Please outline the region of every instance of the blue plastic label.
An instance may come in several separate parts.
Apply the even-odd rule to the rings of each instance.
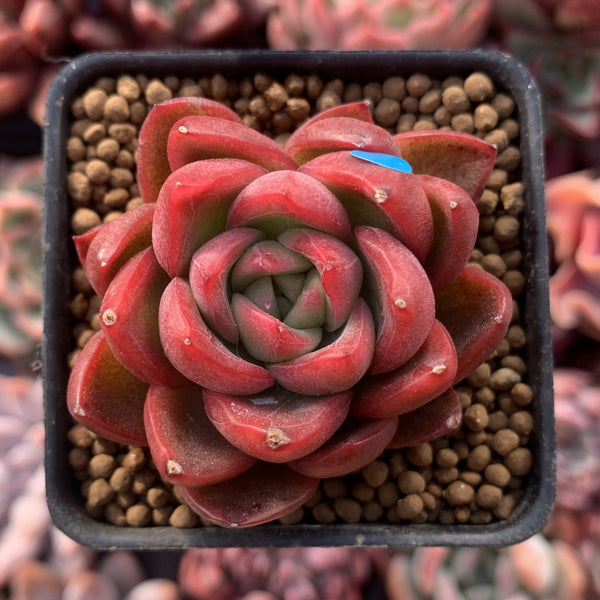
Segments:
[[[406,161],[400,157],[388,154],[358,150],[353,150],[349,153],[358,158],[381,166],[387,168],[405,173],[412,173],[412,166]]]

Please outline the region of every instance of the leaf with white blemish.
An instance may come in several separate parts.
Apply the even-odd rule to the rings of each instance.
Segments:
[[[257,461],[229,443],[215,428],[205,413],[201,387],[190,384],[176,391],[162,386],[150,386],[144,409],[144,420],[149,446],[153,460],[162,478],[173,484],[184,485],[210,485],[234,477],[250,468]]]
[[[343,422],[348,412],[352,395],[351,390],[329,396],[315,397],[294,394],[275,386],[260,394],[246,397],[229,396],[204,389],[203,398],[208,416],[221,434],[233,444],[248,454],[262,460],[280,463],[296,459],[314,451],[333,435]]]
[[[363,257],[367,284],[372,302],[372,311],[376,316],[377,334],[374,359],[368,373],[375,374],[390,372],[402,365],[414,355],[424,342],[434,321],[435,315],[434,297],[427,274],[415,257],[400,241],[384,231],[371,227],[356,227],[356,238]]]

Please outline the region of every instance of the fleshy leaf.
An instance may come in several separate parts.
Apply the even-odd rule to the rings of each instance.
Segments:
[[[203,487],[181,488],[181,494],[190,508],[203,517],[219,525],[240,528],[262,524],[279,518],[291,512],[306,502],[314,493],[318,487],[319,479],[305,476],[291,470],[284,465],[263,462],[259,462],[241,475],[222,483]]]
[[[440,322],[436,320],[430,330],[425,342],[413,357],[399,368],[389,373],[367,377],[356,387],[351,409],[351,414],[358,417],[371,418],[384,418],[402,414],[413,410],[442,394],[453,383],[457,368],[457,355],[452,338]]]
[[[237,159],[209,159],[188,164],[174,172],[167,178],[159,194],[152,232],[152,241],[158,261],[171,277],[186,275],[192,255],[201,245],[225,230],[226,216],[231,203],[240,191],[252,181],[266,172],[262,167],[249,162]]]
[[[397,146],[392,136],[386,131],[373,123],[353,118],[343,116],[321,119],[306,123],[292,134],[285,145],[285,149],[299,166],[323,154],[355,149],[382,153],[400,155]]]
[[[249,455],[268,462],[282,463],[302,457],[314,451],[330,438],[345,420],[353,393],[348,391],[330,396],[310,397],[292,394],[276,386],[258,395],[242,398],[221,394],[206,389],[203,394],[207,414],[216,428],[233,444]]]
[[[336,197],[328,189],[313,178],[299,172],[287,170],[270,173],[261,177],[250,184],[242,191],[231,206],[227,220],[227,227],[252,226],[260,228],[273,238],[291,227],[306,226],[322,231],[345,240],[349,240],[351,232],[350,224],[345,210]]]
[[[299,254],[287,248],[275,240],[265,240],[256,243],[246,250],[237,261],[231,272],[231,285],[233,291],[242,292],[254,280],[263,276],[306,272],[311,266],[311,262]]]
[[[462,270],[468,261],[476,241],[479,224],[479,212],[471,198],[463,189],[448,181],[435,177],[419,174],[418,179],[429,200],[432,211],[434,228],[434,241],[425,261],[424,265],[434,291],[442,289],[450,283]]]
[[[290,361],[269,365],[268,369],[281,386],[292,392],[309,395],[328,395],[349,389],[355,385],[367,371],[372,359],[375,342],[375,331],[371,313],[365,302],[359,298],[349,318],[337,339],[328,345]]]
[[[151,245],[151,234],[153,217],[155,212],[155,204],[143,204],[130,211],[126,212],[120,217],[100,227],[90,244],[85,255],[84,269],[90,283],[95,291],[101,296],[105,293],[110,283],[121,267],[134,255]]]
[[[130,259],[121,269],[110,284],[103,298],[100,309],[100,324],[110,346],[118,360],[137,377],[149,383],[155,383],[171,387],[178,387],[183,384],[184,378],[168,361],[163,350],[158,329],[158,312],[161,295],[169,279],[156,260],[152,248],[147,248]]]
[[[472,135],[460,132],[440,130],[423,130],[401,133],[394,136],[398,148],[402,157],[410,163],[414,173],[431,175],[451,181],[464,189],[474,201],[479,200],[494,165],[496,157],[496,147]]]
[[[377,458],[385,449],[396,431],[398,419],[395,417],[387,419],[363,419],[349,418],[335,434],[317,450],[304,457],[289,463],[289,467],[308,476],[321,478],[338,477],[348,474],[364,466]]]
[[[280,320],[281,316],[279,306],[275,293],[273,282],[271,277],[265,276],[257,279],[247,286],[243,295],[263,311]]]
[[[435,305],[433,292],[428,278],[423,268],[412,253],[399,241],[384,231],[370,227],[356,227],[356,238],[364,259],[366,281],[374,304],[372,311],[376,316],[377,334],[374,359],[369,370],[371,374],[385,373],[397,368],[414,355],[424,342],[434,321],[435,315]]]
[[[312,268],[306,275],[304,285],[301,292],[287,314],[285,314],[284,323],[291,327],[302,328],[320,327],[324,324],[326,313],[326,298],[317,269]]]
[[[296,329],[284,324],[278,319],[263,311],[241,294],[234,294],[232,298],[232,311],[238,327],[240,339],[248,353],[257,360],[269,363],[273,363],[291,360],[315,349],[321,340],[322,334],[322,328]]]
[[[234,344],[238,342],[238,330],[230,307],[228,289],[229,277],[231,269],[237,260],[249,246],[263,238],[262,232],[249,228],[239,228],[224,232],[206,243],[194,253],[190,268],[190,283],[194,298],[206,323],[223,339]]]
[[[429,202],[418,180],[413,174],[390,170],[380,165],[370,163],[353,156],[348,152],[340,152],[321,156],[302,166],[299,171],[315,178],[329,188],[339,199],[344,206],[353,226],[366,225],[385,230],[397,237],[423,262],[429,251],[433,240],[433,229],[432,214]]]
[[[452,283],[436,295],[436,315],[449,332],[454,342],[458,356],[458,366],[455,382],[460,381],[489,357],[506,334],[512,315],[512,299],[510,291],[499,279],[477,266],[468,264]]]
[[[294,161],[276,142],[242,123],[208,116],[189,116],[181,119],[174,124],[169,134],[167,145],[167,151],[170,167],[174,171],[189,163],[201,160],[215,158],[232,158],[243,159],[261,166],[269,171],[289,169],[294,171],[297,167]]]
[[[449,388],[446,392],[415,410],[398,416],[398,425],[393,437],[388,445],[389,449],[397,449],[411,446],[433,440],[449,434],[456,430],[461,423],[462,415],[462,409],[459,398],[453,389]]]
[[[318,113],[309,119],[304,125],[311,125],[317,122],[332,118],[344,117],[356,119],[369,123],[374,123],[369,107],[369,101],[358,101],[356,102],[340,104],[327,109]]]
[[[161,186],[171,172],[167,156],[167,141],[169,133],[173,124],[183,117],[189,115],[204,115],[234,122],[243,123],[241,119],[237,114],[222,103],[205,98],[191,97],[177,98],[155,105],[149,113],[142,124],[138,138],[137,161],[137,181],[143,201],[152,203],[156,202]]]
[[[77,255],[82,266],[85,265],[89,248],[92,242],[104,226],[104,224],[100,224],[80,235],[73,236],[73,240],[75,245]]]
[[[250,363],[228,349],[209,329],[202,318],[194,300],[189,284],[181,278],[174,278],[166,288],[161,300],[158,318],[161,338],[167,357],[188,379],[201,386],[228,394],[239,395],[258,393],[273,385],[273,378],[263,367]]]
[[[140,380],[122,366],[113,354],[103,333],[99,330],[86,344],[79,355],[71,373],[67,390],[67,403],[69,411],[77,421],[103,437],[119,443],[145,446],[147,444],[143,418],[144,404],[149,385]]]
[[[319,274],[322,287],[326,297],[326,311],[325,330],[334,331],[344,324],[354,306],[362,284],[363,269],[359,259],[347,245],[335,238],[322,232],[303,228],[290,229],[279,236],[279,241],[285,246],[305,257],[314,264]]]
[[[212,485],[236,476],[250,468],[257,461],[232,445],[217,431],[206,414],[202,397],[202,389],[192,384],[174,391],[163,386],[150,386],[144,410],[144,421],[150,449],[155,464],[162,478],[173,484],[186,485]]]

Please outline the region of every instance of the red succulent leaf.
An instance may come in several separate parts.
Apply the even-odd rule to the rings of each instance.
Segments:
[[[375,342],[375,331],[371,313],[365,302],[359,298],[349,318],[337,339],[328,345],[290,361],[269,365],[268,369],[273,376],[285,389],[299,394],[312,395],[325,395],[334,394],[351,388],[362,378],[371,363]]]
[[[349,418],[328,441],[312,453],[289,463],[289,467],[307,476],[323,478],[343,476],[363,467],[375,459],[385,450],[395,433],[398,421],[397,417],[386,419],[367,419]]]
[[[280,463],[296,459],[313,452],[332,436],[345,420],[352,396],[352,390],[333,395],[318,397],[309,397],[292,394],[278,387],[274,387],[258,395],[242,398],[221,394],[205,389],[203,395],[206,411],[214,426],[233,444],[248,454],[264,461]]]
[[[147,248],[130,259],[120,270],[110,284],[102,300],[100,311],[100,324],[110,346],[118,360],[137,377],[149,383],[155,383],[171,387],[178,387],[183,384],[184,379],[167,360],[160,339],[158,325],[158,312],[161,296],[169,279],[156,260],[152,248]]]
[[[317,269],[312,268],[306,275],[303,286],[286,316],[283,322],[291,327],[302,328],[307,328],[320,326],[324,325],[326,312],[326,298]]]
[[[105,225],[98,225],[80,235],[73,236],[73,240],[76,248],[77,255],[82,266],[85,265],[89,248],[92,242]]]
[[[186,503],[201,516],[219,525],[238,528],[258,525],[277,519],[301,506],[312,496],[318,487],[319,479],[302,475],[280,464],[259,462],[246,472],[223,483],[203,487],[181,488],[181,494]]]
[[[344,116],[334,117],[328,118],[322,118],[305,124],[292,134],[285,145],[286,152],[295,160],[298,165],[302,165],[319,156],[326,153],[355,149],[390,154],[399,156],[398,148],[392,136],[385,130],[373,123],[359,119]]]
[[[356,119],[370,123],[374,123],[369,106],[371,105],[367,100],[342,104],[329,108],[318,113],[305,122],[304,125],[311,125],[322,120],[331,118],[344,117]]]
[[[391,449],[397,449],[412,446],[439,438],[455,431],[461,423],[462,415],[462,409],[459,398],[453,388],[449,388],[446,392],[415,410],[398,417],[398,425],[396,431],[387,447]]]
[[[280,302],[277,297],[271,276],[265,276],[256,279],[245,288],[244,292],[244,296],[263,311],[268,314],[278,319],[281,319]]]
[[[373,418],[384,418],[405,413],[413,410],[435,398],[452,385],[457,370],[457,355],[452,338],[440,322],[435,320],[425,341],[413,357],[399,368],[389,373],[367,377],[356,387],[350,414],[360,417]]]
[[[174,278],[167,286],[161,299],[158,317],[161,339],[167,356],[173,365],[189,379],[200,386],[224,393],[238,395],[258,393],[273,385],[273,377],[262,367],[247,361],[231,351],[222,343],[206,325],[198,310],[189,284],[181,278]]]
[[[145,202],[156,202],[161,186],[171,172],[167,155],[167,141],[170,130],[175,122],[187,115],[205,115],[242,124],[241,118],[234,112],[221,103],[204,98],[187,97],[185,98],[176,98],[154,106],[145,119],[140,129],[138,138],[137,161],[137,180],[141,195]]]
[[[68,383],[67,394],[67,403],[69,411],[77,421],[103,437],[119,443],[145,446],[147,444],[143,418],[144,403],[148,389],[148,384],[140,380],[121,365],[114,355],[103,333],[99,330],[85,345],[75,363]]]
[[[370,374],[384,373],[395,369],[403,364],[416,353],[426,339],[435,317],[435,301],[429,280],[425,271],[413,254],[398,240],[382,230],[370,227],[362,226],[356,228],[356,237],[363,259],[366,274],[365,278],[373,304],[372,311],[376,316],[377,336],[373,361],[369,369]]]
[[[474,201],[479,200],[494,165],[497,152],[496,147],[472,135],[459,132],[440,130],[423,130],[401,133],[394,136],[398,148],[402,157],[410,163],[414,173],[431,175],[451,181],[464,189]]]
[[[323,330],[319,327],[304,329],[298,329],[290,327],[277,318],[263,311],[244,295],[235,293],[232,298],[231,306],[234,317],[237,324],[240,338],[245,348],[251,356],[260,361],[272,363],[292,360],[315,349],[321,341]]]
[[[242,292],[254,280],[264,276],[306,272],[311,266],[310,260],[287,248],[275,240],[264,240],[254,244],[243,253],[234,266],[231,272],[231,285],[233,291]]]
[[[513,306],[511,293],[499,279],[475,265],[467,265],[456,279],[448,286],[436,295],[436,315],[452,336],[458,355],[458,367],[454,382],[459,381],[486,360],[505,336],[511,319]]]
[[[247,248],[261,239],[263,235],[260,231],[249,228],[239,228],[227,231],[207,242],[194,253],[190,268],[189,279],[194,298],[204,319],[211,328],[226,341],[235,344],[238,340],[238,330],[230,307],[228,291],[229,275],[232,267]]]
[[[476,241],[479,224],[479,213],[470,196],[461,188],[446,180],[426,175],[417,175],[418,179],[429,200],[432,211],[434,230],[433,244],[424,264],[426,272],[429,276],[433,290],[437,291],[447,286],[462,270],[468,261]]]
[[[351,234],[350,222],[344,208],[334,194],[313,178],[298,172],[289,171],[276,171],[263,176],[247,186],[239,195],[231,206],[227,220],[227,227],[253,226],[264,230],[269,236],[274,238],[290,227],[307,226],[349,241]],[[310,202],[305,201],[310,197]]]
[[[186,275],[193,252],[204,243],[225,230],[226,216],[231,203],[240,191],[253,180],[266,173],[265,169],[252,163],[237,159],[210,159],[185,165],[170,175],[163,185],[158,198],[152,231],[152,242],[158,261],[171,277]]]
[[[320,277],[320,282],[326,298],[326,307],[325,330],[334,331],[344,324],[352,311],[361,288],[363,272],[360,260],[348,246],[336,238],[322,232],[301,228],[288,230],[281,234],[278,239],[286,247],[305,257],[315,265]]]
[[[295,170],[297,166],[293,159],[274,141],[242,123],[214,117],[189,116],[181,119],[174,124],[169,134],[167,145],[167,152],[170,168],[174,171],[189,163],[204,159],[219,158],[234,158],[243,159],[261,166],[269,171],[286,169]]]
[[[429,252],[433,239],[433,229],[432,214],[429,202],[417,178],[412,173],[404,173],[362,160],[346,152],[340,152],[322,155],[303,165],[298,171],[316,179],[329,188],[340,200],[349,215],[351,224],[355,226],[362,225],[372,226],[386,231],[398,237],[422,263]]]
[[[125,213],[119,218],[99,227],[90,241],[86,251],[79,251],[80,257],[84,256],[85,260],[82,264],[88,279],[94,290],[101,296],[105,293],[110,283],[122,266],[137,253],[151,245],[152,222],[155,211],[155,204],[144,204]],[[86,236],[83,244],[87,245],[87,234],[74,239],[79,250],[78,238]]]
[[[187,486],[194,485],[211,485],[235,477],[250,468],[256,460],[229,443],[215,428],[206,414],[202,397],[202,389],[192,384],[175,390],[161,386],[150,386],[144,409],[144,421],[150,450],[155,464],[162,478],[170,483]]]

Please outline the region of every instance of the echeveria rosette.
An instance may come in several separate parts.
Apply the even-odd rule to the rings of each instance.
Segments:
[[[495,148],[473,136],[439,131],[392,135],[373,123],[366,103],[345,104],[319,114],[292,134],[284,147],[244,125],[237,115],[222,105],[206,99],[182,98],[157,105],[146,119],[139,135],[138,182],[145,203],[118,219],[75,238],[78,254],[93,287],[102,297],[99,332],[84,346],[69,381],[68,404],[73,417],[99,434],[119,442],[148,446],[162,478],[179,486],[191,507],[209,520],[225,525],[248,526],[273,520],[297,508],[315,492],[320,478],[341,476],[364,466],[388,447],[402,447],[447,434],[460,424],[461,408],[452,386],[488,357],[506,333],[512,310],[511,294],[499,280],[468,262],[478,231],[476,203],[494,164]],[[352,155],[353,150],[385,154],[391,162],[404,156],[413,169],[392,168]]]

